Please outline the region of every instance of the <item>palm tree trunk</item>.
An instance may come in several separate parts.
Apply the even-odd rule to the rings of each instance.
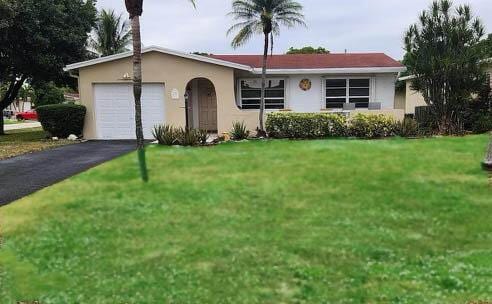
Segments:
[[[259,125],[260,132],[260,136],[265,136],[264,123],[265,99],[266,77],[267,63],[269,44],[269,34],[265,32],[264,37],[264,51],[263,55],[262,76],[261,95],[260,102],[259,121],[260,127]]]
[[[134,73],[133,87],[135,103],[135,119],[136,133],[138,156],[142,181],[147,182],[148,180],[148,176],[146,164],[145,153],[143,129],[142,125],[141,108],[142,82],[141,46],[140,25],[140,18],[138,15],[131,18],[133,42],[133,75]]]

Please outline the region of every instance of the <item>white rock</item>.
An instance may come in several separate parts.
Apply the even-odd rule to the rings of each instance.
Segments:
[[[52,137],[52,140],[56,141],[60,139],[57,137]]]
[[[74,141],[78,139],[76,135],[72,134],[67,138],[67,139],[71,141]]]

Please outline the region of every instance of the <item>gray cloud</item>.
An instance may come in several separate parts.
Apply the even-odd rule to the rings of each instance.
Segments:
[[[350,52],[384,52],[399,60],[404,53],[402,39],[404,32],[410,24],[416,21],[420,12],[431,4],[431,0],[321,0],[299,0],[304,6],[308,28],[282,29],[281,36],[276,38],[275,52],[282,53],[291,46],[299,47],[306,45],[323,46],[334,52],[342,52],[346,49]],[[226,14],[230,11],[231,0],[197,0],[197,10],[186,0],[144,0],[144,14],[142,18],[142,37],[144,45],[157,45],[183,51],[201,51],[219,54],[228,53],[254,54],[262,51],[262,37],[256,37],[243,47],[235,50],[230,47],[231,37],[226,37],[226,31],[233,22]],[[466,3],[471,5],[474,13],[482,19],[488,31],[492,31],[492,2],[488,0],[455,0],[456,5]],[[111,8],[125,13],[124,0],[98,0],[97,8]]]

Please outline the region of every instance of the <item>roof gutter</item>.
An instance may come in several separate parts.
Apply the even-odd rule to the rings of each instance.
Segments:
[[[400,73],[406,71],[406,67],[368,67],[364,68],[333,68],[311,69],[268,69],[267,74],[271,75],[280,74],[284,75],[305,74],[361,74],[384,73]],[[253,74],[262,74],[262,69],[260,68],[253,68]]]

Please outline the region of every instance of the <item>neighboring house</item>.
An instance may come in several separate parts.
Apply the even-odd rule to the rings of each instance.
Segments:
[[[65,101],[70,102],[76,103],[80,102],[80,97],[78,93],[64,93],[64,97]]]
[[[404,104],[405,114],[415,114],[415,107],[421,106],[425,106],[427,105],[421,93],[412,89],[412,79],[414,79],[413,75],[402,77],[397,80],[401,81],[405,81],[406,85],[405,96],[403,103]],[[488,63],[486,67],[486,71],[489,76],[492,75],[492,58],[487,60]],[[395,102],[398,103],[398,97]]]
[[[258,115],[261,80],[261,56],[251,55],[217,55],[203,56],[184,53],[158,47],[148,47],[143,50],[143,81],[142,112],[145,137],[152,138],[151,129],[156,124],[163,123],[184,127],[188,116],[188,126],[221,133],[229,131],[234,121],[244,121],[250,130],[255,130],[258,125]],[[384,113],[400,119],[404,116],[404,110],[395,108],[395,83],[398,73],[406,69],[400,63],[383,54],[365,54],[277,55],[269,56],[266,106],[267,112],[276,111],[311,112]],[[132,81],[132,52],[120,54],[69,65],[65,69],[78,78],[81,103],[87,107],[87,113],[84,134],[86,139],[119,139],[134,138],[134,111]],[[188,98],[188,113],[185,112],[185,98]]]
[[[26,99],[28,100],[21,99],[23,98],[19,98],[17,99],[4,110],[9,111],[16,113],[32,110],[32,103],[30,98]]]

